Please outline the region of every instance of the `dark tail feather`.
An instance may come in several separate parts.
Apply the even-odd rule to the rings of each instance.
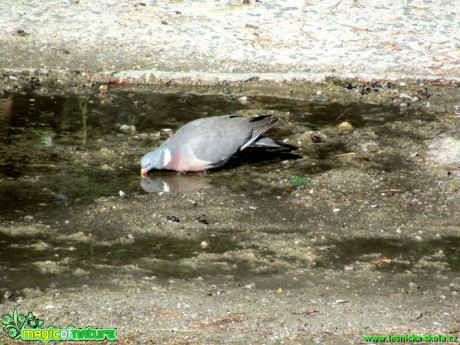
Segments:
[[[275,116],[269,115],[257,115],[249,119],[249,121],[253,128],[252,134],[251,138],[239,149],[242,150],[250,145],[255,141],[264,133],[275,124],[279,120]]]

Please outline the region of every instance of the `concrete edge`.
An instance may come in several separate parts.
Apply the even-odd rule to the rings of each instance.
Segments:
[[[344,74],[326,73],[318,73],[314,74],[301,72],[277,73],[235,73],[191,72],[182,72],[151,70],[130,70],[97,72],[93,73],[68,69],[18,69],[0,69],[0,76],[4,83],[13,83],[23,78],[39,77],[42,81],[53,80],[61,84],[72,84],[76,82],[103,84],[119,84],[148,85],[169,84],[213,86],[226,83],[232,85],[244,84],[249,82],[269,86],[276,86],[282,84],[300,84],[298,83],[320,84],[331,80],[368,82],[385,81],[392,82],[401,81],[449,84],[460,82],[460,77],[442,77],[434,75],[423,75],[415,76],[411,75],[395,74],[378,75],[349,73]]]

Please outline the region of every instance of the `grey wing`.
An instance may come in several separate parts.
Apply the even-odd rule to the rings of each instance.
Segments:
[[[191,122],[182,128],[175,134],[176,142],[181,142],[181,146],[188,145],[197,159],[210,162],[214,166],[218,166],[224,163],[244,145],[252,137],[253,128],[247,119],[236,116],[227,115],[229,116],[222,116],[199,119]]]

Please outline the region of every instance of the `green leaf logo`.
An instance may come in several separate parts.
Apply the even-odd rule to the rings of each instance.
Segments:
[[[2,323],[4,326],[3,331],[7,332],[9,337],[13,339],[16,339],[20,337],[22,329],[26,327],[29,328],[40,328],[43,324],[43,320],[37,319],[30,311],[26,316],[22,314],[18,314],[17,309],[14,309],[12,316],[8,314],[2,315]]]

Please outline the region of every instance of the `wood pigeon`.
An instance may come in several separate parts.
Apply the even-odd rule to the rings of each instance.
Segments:
[[[203,171],[219,167],[227,163],[234,154],[248,147],[272,148],[293,150],[297,147],[260,136],[274,125],[278,119],[271,115],[259,115],[249,118],[245,118],[234,115],[225,115],[198,119],[190,122],[182,127],[155,150],[144,155],[141,161],[141,175],[146,176],[150,169],[184,171]]]

